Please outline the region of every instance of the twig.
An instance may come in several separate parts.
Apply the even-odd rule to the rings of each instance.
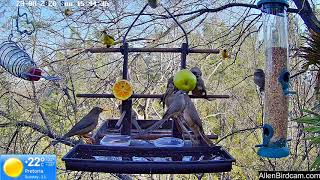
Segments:
[[[11,123],[6,123],[0,124],[0,128],[5,128],[11,126],[24,127],[28,127],[40,133],[45,135],[50,138],[55,139],[56,137],[55,135],[51,133],[45,128],[37,124],[31,122],[25,121],[17,121],[19,122]],[[78,141],[74,141],[70,140],[68,141],[63,141],[59,142],[69,146],[73,146],[78,143]]]
[[[247,131],[254,130],[262,128],[263,127],[259,126],[257,127],[249,128],[237,130],[238,131],[233,131],[233,132],[223,137],[217,141],[217,144],[228,137],[233,135],[239,133]]]
[[[38,110],[39,108],[39,112],[48,130],[48,132],[50,136],[54,136],[52,132],[51,126],[50,126],[47,118],[42,110],[40,106],[39,106]]]
[[[253,76],[254,75],[249,75],[245,77],[240,81],[234,85],[224,90],[225,91],[229,90],[240,84],[248,78]]]

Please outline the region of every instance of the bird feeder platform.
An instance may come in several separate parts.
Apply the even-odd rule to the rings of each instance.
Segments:
[[[62,159],[65,163],[67,170],[114,173],[137,174],[147,174],[151,173],[160,174],[179,174],[202,173],[206,173],[227,172],[232,170],[232,163],[236,161],[229,153],[220,146],[208,147],[199,147],[195,148],[187,144],[183,147],[163,147],[159,148],[150,143],[144,143],[144,145],[139,145],[139,141],[132,141],[130,146],[126,147],[118,146],[88,145],[78,144],[67,154]]]
[[[147,174],[151,173],[162,174],[179,174],[202,173],[208,173],[227,172],[232,170],[232,164],[235,160],[225,149],[220,146],[193,146],[191,142],[186,137],[180,147],[158,147],[154,145],[154,139],[165,137],[176,137],[180,138],[185,136],[179,132],[176,123],[170,120],[166,121],[160,128],[150,133],[145,137],[137,136],[138,132],[132,125],[131,113],[132,107],[132,99],[137,98],[163,98],[163,94],[132,94],[129,99],[122,101],[121,113],[126,112],[122,120],[120,128],[115,128],[119,119],[111,119],[104,121],[93,137],[96,144],[92,145],[78,144],[61,159],[65,162],[66,170],[96,172],[136,174]],[[122,46],[119,48],[91,48],[84,51],[88,53],[121,53],[123,57],[122,79],[128,80],[128,61],[130,52],[140,52],[181,53],[181,69],[186,69],[187,55],[193,53],[218,54],[220,50],[214,49],[197,49],[189,48],[187,33],[174,16],[166,8],[162,6],[181,29],[185,35],[186,42],[181,45],[181,48],[137,48],[129,47],[126,37],[133,26],[148,5],[145,5],[129,28],[123,38]],[[130,136],[130,140],[125,146],[105,145],[100,145],[100,140],[106,135],[115,135],[113,134],[123,135],[127,137]],[[115,98],[113,94],[77,94],[77,97],[86,98]],[[160,120],[137,120],[142,130],[147,129]],[[209,95],[202,97],[195,97],[191,95],[190,98],[207,98],[205,99],[229,98],[229,95]],[[217,139],[217,136],[211,136],[207,136],[212,139]]]
[[[139,174],[146,174],[150,173],[163,174],[206,173],[226,172],[231,171],[232,165],[235,160],[226,150],[219,146],[208,147],[204,146],[192,146],[191,141],[185,139],[183,147],[156,147],[150,139],[154,139],[160,137],[172,136],[172,121],[166,121],[159,130],[152,133],[148,140],[132,139],[129,146],[106,146],[99,143],[102,137],[107,134],[120,134],[120,130],[115,129],[115,125],[118,119],[108,119],[100,127],[94,137],[96,144],[94,145],[90,145],[78,144],[67,154],[62,159],[65,163],[67,170],[114,173]],[[137,120],[142,129],[147,129],[159,120]],[[134,136],[137,131],[133,126],[132,135]],[[218,138],[214,136],[210,138]]]

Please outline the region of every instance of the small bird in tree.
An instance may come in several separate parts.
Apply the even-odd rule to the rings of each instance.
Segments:
[[[106,48],[109,48],[113,45],[115,44],[115,40],[113,36],[109,35],[106,31],[105,29],[103,32],[102,30],[102,43],[108,47]]]
[[[204,96],[202,95],[207,96],[207,94],[203,79],[202,78],[202,74],[201,70],[197,67],[194,67],[189,70],[196,76],[197,81],[196,86],[194,90],[192,90],[192,94],[198,97],[202,96]]]
[[[211,140],[204,134],[203,126],[202,125],[202,121],[191,99],[188,95],[184,95],[185,107],[183,114],[183,120],[184,120],[186,124],[193,133],[194,134],[194,138],[190,138],[193,142],[193,144],[197,145],[201,144],[202,145],[206,145],[211,146],[212,144]]]
[[[81,137],[87,138],[91,139],[90,140],[86,142],[92,145],[93,141],[89,135],[89,133],[95,129],[98,123],[99,115],[105,110],[99,107],[94,107],[93,109],[77,123],[61,138],[58,139],[58,142],[64,139],[67,138],[77,135]],[[55,142],[55,143],[51,145],[55,145],[57,142]]]
[[[73,13],[74,12],[70,9],[65,9],[64,14],[67,16],[71,16]]]
[[[254,80],[253,78],[255,84],[258,86],[260,93],[264,92],[265,86],[265,74],[263,70],[261,69],[256,69],[253,76],[254,76]]]
[[[230,58],[230,56],[227,50],[225,49],[223,49],[221,53],[222,57],[224,60]]]

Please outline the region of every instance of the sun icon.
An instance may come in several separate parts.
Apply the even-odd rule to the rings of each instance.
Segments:
[[[10,158],[6,160],[3,166],[3,170],[7,176],[14,178],[16,178],[20,176],[23,171],[23,167],[24,168],[23,164],[20,159],[14,158]]]

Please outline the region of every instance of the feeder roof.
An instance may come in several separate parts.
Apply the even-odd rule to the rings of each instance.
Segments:
[[[265,3],[273,4],[271,3],[278,4],[276,3],[280,4],[284,4],[282,5],[289,7],[289,4],[287,0],[261,0],[257,2],[258,9],[259,8],[261,8],[262,4],[267,4]]]

